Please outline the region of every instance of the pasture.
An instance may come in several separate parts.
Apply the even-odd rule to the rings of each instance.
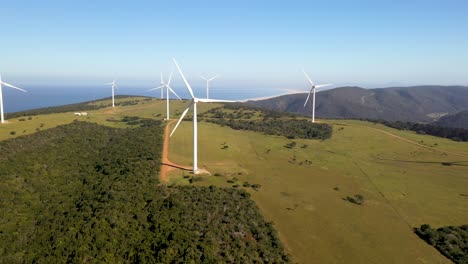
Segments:
[[[274,223],[293,258],[300,263],[451,263],[444,256],[421,240],[413,233],[412,228],[425,223],[435,226],[458,225],[465,224],[468,217],[467,197],[462,195],[468,191],[468,143],[460,143],[444,139],[397,130],[366,122],[342,120],[323,121],[334,126],[333,137],[326,141],[310,140],[291,140],[283,137],[263,135],[255,132],[234,130],[205,122],[199,122],[199,165],[211,172],[212,176],[204,175],[195,177],[192,184],[203,185],[235,186],[242,189],[244,183],[262,185],[258,191],[247,188],[266,217]],[[170,140],[169,160],[182,165],[190,165],[192,158],[192,122],[183,122],[179,129]],[[187,172],[172,171],[168,180],[173,184],[188,184]],[[358,205],[342,199],[357,194],[364,196],[364,205]],[[427,149],[382,132],[377,128],[423,144]],[[435,149],[459,153],[467,157],[442,152]],[[284,147],[293,141],[297,143],[292,149]]]

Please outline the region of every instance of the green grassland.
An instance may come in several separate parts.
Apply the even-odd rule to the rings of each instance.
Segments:
[[[468,144],[405,131],[401,131],[368,122],[348,120],[326,120],[333,128],[332,138],[324,141],[296,139],[292,140],[278,136],[270,136],[255,132],[235,130],[206,122],[199,122],[199,166],[208,169],[212,175],[201,175],[193,184],[198,185],[237,186],[248,190],[266,218],[274,222],[281,238],[294,260],[300,263],[451,263],[445,257],[414,234],[411,228],[426,224],[433,226],[464,225],[468,217],[468,198],[461,194],[468,194],[468,158],[439,151],[443,150],[468,155]],[[32,133],[71,122],[76,119],[117,127],[126,125],[122,122],[112,122],[112,118],[119,119],[124,116],[137,116],[158,119],[165,118],[165,101],[157,99],[139,101],[135,105],[118,106],[114,109],[108,107],[88,112],[88,117],[74,117],[73,112],[33,116],[31,120],[21,121],[17,118],[9,119],[10,123],[0,126],[0,140]],[[192,165],[192,122],[184,121],[170,141],[169,160],[182,165]],[[188,184],[187,172],[173,171],[169,174],[170,184]],[[171,118],[177,118],[187,105],[188,101],[171,101]],[[364,205],[353,204],[342,199],[357,194],[364,196]],[[427,146],[423,148],[388,135],[376,129],[380,129]],[[217,104],[198,104],[199,114],[221,105]],[[243,186],[245,182],[262,186],[257,191]],[[293,141],[297,143],[292,149],[283,147]],[[261,114],[257,113],[251,118],[261,118]]]
[[[116,99],[116,104],[128,102],[134,102],[137,104],[121,106],[117,105],[115,108],[107,107],[96,110],[86,111],[76,111],[79,112],[87,112],[88,116],[75,116],[74,111],[62,113],[56,113],[50,114],[25,116],[8,119],[6,124],[0,125],[0,140],[17,137],[23,135],[27,135],[39,131],[70,123],[76,120],[91,122],[114,127],[121,127],[126,126],[125,123],[108,121],[114,119],[119,119],[124,116],[138,116],[144,118],[164,119],[166,116],[166,101],[158,99],[145,100],[141,97],[128,97],[124,98]],[[177,117],[186,107],[189,102],[187,101],[171,100],[170,110],[171,118]],[[219,104],[205,104],[200,107],[200,111],[202,112],[214,107],[219,107]],[[109,100],[102,100],[98,104],[108,105],[112,102]],[[90,102],[91,106],[97,102]]]
[[[204,176],[193,184],[226,186],[239,184],[241,189],[244,182],[262,185],[258,191],[247,188],[266,217],[272,220],[295,261],[302,263],[451,263],[446,258],[415,235],[411,229],[425,223],[432,226],[465,225],[468,218],[467,196],[461,196],[468,193],[468,158],[421,147],[387,135],[375,129],[381,129],[430,147],[468,155],[468,144],[397,130],[366,122],[342,120],[325,121],[334,127],[332,138],[324,141],[312,140],[290,140],[284,137],[264,135],[248,131],[239,131],[205,122],[199,122],[199,165],[211,172],[212,176]],[[192,128],[190,122],[183,122],[170,142],[169,159],[179,164],[190,165],[192,154]],[[178,184],[188,184],[183,172],[171,172],[171,182]],[[342,199],[357,194],[364,195],[365,201],[363,205],[356,205]],[[296,142],[297,146],[291,149],[283,147],[292,141]],[[228,149],[221,149],[225,145],[229,145]],[[236,182],[226,182],[235,178]]]

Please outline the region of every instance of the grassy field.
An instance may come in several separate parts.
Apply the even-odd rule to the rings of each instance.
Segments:
[[[413,234],[412,228],[425,223],[435,226],[467,224],[468,214],[467,197],[460,194],[468,194],[468,156],[468,144],[389,128],[384,126],[360,121],[331,120],[323,122],[333,125],[333,138],[324,141],[312,140],[293,140],[297,146],[291,149],[283,147],[292,141],[283,137],[269,136],[247,131],[239,131],[205,122],[199,122],[199,165],[211,172],[212,176],[202,175],[195,184],[203,185],[234,186],[247,189],[268,220],[273,221],[290,254],[298,263],[451,263],[446,258]],[[87,117],[74,116],[73,112],[25,117],[23,122],[16,118],[0,127],[0,140],[32,133],[39,129],[46,129],[71,122],[76,119],[114,126],[124,126],[123,122],[110,122],[125,116],[136,116],[160,119],[165,118],[165,101],[153,99],[149,101],[141,100],[136,105],[120,106],[89,111]],[[192,149],[192,122],[185,121],[170,140],[169,160],[184,165],[191,165]],[[172,101],[171,106],[171,118],[177,118],[189,102]],[[189,184],[182,171],[172,171],[169,176],[171,184]],[[342,199],[360,193],[365,200],[363,205],[356,205]],[[199,104],[199,114],[220,105],[214,104]],[[426,148],[412,144],[382,132],[382,130],[426,146]],[[257,191],[242,185],[246,183],[262,185]],[[442,151],[462,154],[457,155]]]
[[[456,225],[466,224],[468,217],[467,197],[460,194],[468,194],[468,159],[458,156],[434,150],[435,148],[468,155],[468,143],[461,143],[439,138],[401,131],[365,122],[336,120],[324,121],[334,126],[333,138],[325,141],[307,140],[294,140],[297,144],[295,148],[289,149],[283,146],[292,141],[282,137],[269,136],[247,131],[238,131],[205,122],[199,123],[199,154],[200,166],[209,170],[213,176],[204,176],[194,184],[226,186],[245,183],[262,185],[258,192],[248,188],[266,217],[273,221],[293,258],[300,263],[451,263],[447,259],[415,235],[411,229],[425,223],[435,226]],[[191,164],[192,149],[191,122],[184,122],[171,140],[169,155],[171,161],[185,165]],[[423,148],[383,133],[376,128],[416,141],[430,148]],[[179,184],[187,184],[187,180],[182,177],[185,173],[178,171],[170,174],[171,182]],[[357,194],[364,195],[364,205],[356,205],[342,199]],[[229,145],[229,149],[222,149],[223,144]],[[235,179],[235,184],[226,181]]]
[[[70,123],[74,120],[93,122],[114,127],[124,127],[125,124],[118,122],[111,122],[110,119],[119,119],[125,116],[136,116],[148,118],[163,119],[166,117],[166,100],[154,99],[150,101],[146,101],[139,97],[131,98],[116,99],[116,103],[138,100],[138,103],[134,105],[120,106],[103,108],[98,110],[86,111],[89,115],[85,116],[75,116],[73,112],[48,114],[46,115],[37,115],[8,119],[6,124],[0,125],[0,140],[16,137],[33,133],[39,130],[42,130]],[[170,102],[170,110],[171,118],[176,118],[185,109],[189,102],[175,100]],[[219,106],[218,104],[204,104],[199,107],[201,112],[211,108]],[[110,99],[99,103],[110,104]]]

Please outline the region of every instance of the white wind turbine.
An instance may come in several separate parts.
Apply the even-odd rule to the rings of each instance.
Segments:
[[[115,107],[114,94],[115,96],[115,88],[118,86],[115,84],[115,80],[112,80],[114,81],[110,83],[106,83],[106,85],[111,85],[112,87],[112,107]]]
[[[170,86],[171,81],[172,79],[172,75],[173,73],[171,72],[167,83],[165,83],[163,78],[163,74],[161,72],[161,80],[160,82],[161,86],[148,90],[148,91],[160,89],[163,91],[164,86],[166,89],[166,105],[167,115],[166,120],[168,120],[170,119],[169,112],[169,97],[170,93],[168,92],[172,92],[180,101],[181,99]],[[162,92],[161,94],[162,97]]]
[[[209,99],[209,83],[213,80],[217,78],[219,76],[213,76],[215,77],[208,78],[204,76],[202,76],[200,77],[206,81],[206,99]]]
[[[196,98],[191,87],[180,68],[175,59],[173,59],[174,63],[176,66],[189,92],[192,99],[190,103],[187,107],[182,114],[173,130],[169,136],[172,136],[183,119],[193,105],[193,170],[194,174],[199,174],[198,166],[197,161],[198,163],[197,156],[197,103],[200,102],[206,103],[217,102],[235,102],[233,101],[226,100],[208,99]]]
[[[312,122],[315,123],[315,96],[316,88],[318,88],[331,85],[332,84],[315,85],[304,70],[302,71],[309,82],[311,86],[311,88],[309,92],[306,100],[304,104],[304,108],[305,107],[309,99],[311,93],[313,94],[312,113]]]
[[[3,102],[2,85],[15,89],[19,90],[23,92],[27,92],[27,91],[12,85],[4,82],[1,79],[1,75],[0,77],[0,99],[1,123],[5,123],[4,116]]]

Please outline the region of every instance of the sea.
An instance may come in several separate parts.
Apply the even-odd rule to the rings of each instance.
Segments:
[[[37,86],[29,86],[20,88],[27,89],[27,93],[5,87],[3,87],[3,93],[4,109],[6,113],[10,113],[15,112],[39,108],[77,103],[105,98],[111,96],[111,88],[102,86],[67,86],[59,87]],[[261,99],[291,93],[291,90],[277,89],[243,89],[234,87],[210,88],[210,98],[218,99],[233,100]],[[116,95],[133,95],[146,96],[160,98],[161,94],[160,90],[152,91],[147,90],[151,87],[132,86],[134,87],[127,86],[116,89]],[[204,87],[193,87],[195,95],[200,98],[206,98],[206,91]],[[187,99],[190,97],[186,89],[175,89],[176,93],[183,99]],[[171,94],[170,98],[176,98]]]

